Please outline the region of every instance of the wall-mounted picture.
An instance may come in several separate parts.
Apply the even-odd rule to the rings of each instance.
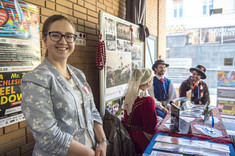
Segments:
[[[130,41],[131,34],[130,33],[130,27],[127,25],[117,22],[117,38],[120,39],[129,40]]]
[[[124,45],[123,40],[117,40],[117,50],[122,52],[124,49]]]
[[[134,44],[131,48],[132,60],[141,60],[141,46],[137,45]]]
[[[115,41],[116,40],[116,36],[111,34],[106,34],[106,40]]]
[[[124,41],[124,52],[131,52],[131,43],[130,42]]]
[[[116,51],[116,41],[112,41],[108,40],[106,42],[106,47],[107,51]]]
[[[128,82],[130,76],[131,66],[131,57],[130,53],[125,53],[111,52],[107,52],[107,65],[106,82],[106,88],[108,88],[124,84]]]
[[[109,34],[115,34],[116,30],[115,29],[115,21],[109,18],[105,17],[105,32]]]

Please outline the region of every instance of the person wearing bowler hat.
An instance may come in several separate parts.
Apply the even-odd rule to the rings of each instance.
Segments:
[[[186,97],[186,92],[191,91],[191,102],[195,104],[205,104],[209,105],[210,104],[209,91],[207,86],[205,82],[200,79],[206,79],[206,74],[205,76],[206,69],[205,67],[201,65],[198,65],[194,68],[190,68],[190,72],[192,73],[192,77],[191,75],[187,80],[184,80],[181,84],[179,91],[180,98],[181,97]]]
[[[153,70],[155,74],[153,80],[153,85],[149,90],[149,94],[153,97],[155,101],[156,111],[158,115],[159,116],[163,118],[164,118],[168,111],[167,108],[167,104],[171,101],[176,98],[176,93],[173,85],[170,79],[164,77],[164,75],[166,71],[166,68],[170,65],[164,62],[166,61],[160,59],[160,60],[155,61],[155,62],[152,67],[152,71]]]

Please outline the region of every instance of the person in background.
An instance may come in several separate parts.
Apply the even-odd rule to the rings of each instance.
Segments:
[[[201,65],[196,65],[198,66],[194,68],[190,68],[190,72],[192,73],[192,76],[191,76],[187,79],[182,82],[180,87],[179,92],[180,97],[187,97],[186,92],[191,91],[191,102],[195,104],[203,104],[208,105],[210,104],[209,91],[207,86],[205,82],[200,79],[206,79],[206,74],[205,76],[206,69],[205,67]]]
[[[166,71],[166,69],[169,65],[164,62],[164,60],[158,60],[153,64],[152,69],[155,74],[153,80],[153,85],[150,89],[149,91],[150,95],[154,98],[156,106],[156,110],[158,115],[163,118],[165,118],[165,115],[168,113],[167,104],[171,101],[176,98],[176,93],[173,85],[170,79],[164,77],[164,75]]]
[[[147,147],[151,140],[155,131],[157,130],[157,113],[156,113],[154,100],[148,93],[148,89],[152,86],[153,80],[153,75],[151,69],[134,69],[128,82],[128,84],[125,95],[124,106],[124,117],[122,118],[122,122],[125,127],[126,128],[135,147],[135,149],[138,154],[142,154]]]
[[[22,111],[32,134],[36,142],[33,153],[33,155],[40,155],[47,156],[56,155],[60,156],[71,155],[84,155],[95,156],[93,155],[105,156],[108,142],[106,139],[102,126],[102,121],[99,113],[96,108],[91,89],[86,80],[84,73],[80,70],[72,66],[67,64],[68,57],[74,52],[76,36],[74,24],[67,18],[61,15],[53,15],[44,22],[42,30],[42,39],[47,49],[44,61],[32,71],[29,72],[23,77],[21,86],[22,96]]]

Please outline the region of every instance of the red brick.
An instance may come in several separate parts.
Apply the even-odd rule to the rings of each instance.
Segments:
[[[20,149],[18,148],[16,149],[15,149],[11,151],[6,153],[5,156],[20,156]]]
[[[74,3],[77,3],[77,0],[68,0]]]
[[[27,127],[27,122],[25,121],[21,121],[19,124],[19,128]]]
[[[56,3],[67,7],[70,8],[72,8],[72,3],[67,0],[56,0]]]
[[[93,16],[93,17],[98,18],[99,17],[98,13],[90,10],[88,10],[88,15]]]
[[[31,133],[30,135],[26,135],[27,143],[32,142],[34,142],[35,141],[33,135]]]
[[[27,2],[41,6],[45,6],[45,1],[43,0],[25,0],[23,1]]]
[[[93,29],[85,27],[85,31],[86,33],[96,35],[96,29]]]
[[[91,10],[96,11],[96,6],[91,4],[87,2],[85,2],[85,7]]]
[[[21,147],[21,154],[23,154],[34,149],[35,142],[31,142],[22,146]]]
[[[80,25],[79,24],[77,30],[80,32],[84,32],[85,31],[85,27]]]
[[[4,127],[5,134],[16,130],[18,129],[18,123],[17,123]]]
[[[118,8],[119,6],[119,1],[113,1],[113,5],[117,6]]]
[[[55,15],[53,14],[57,14],[59,13],[55,11],[50,9],[45,8],[41,8],[41,15],[50,16]]]
[[[84,27],[85,23],[84,20],[80,19],[78,19],[78,23],[79,25],[83,25]]]
[[[87,9],[76,4],[73,5],[74,10],[81,12],[86,14],[87,13]]]
[[[96,4],[96,0],[85,0],[85,1],[94,5]]]
[[[95,17],[88,16],[88,21],[93,22],[93,23],[98,24],[98,18],[93,18]]]
[[[104,3],[104,0],[99,0],[99,2]]]
[[[54,10],[55,10],[55,3],[48,1],[44,2],[46,3],[46,8],[48,8]]]
[[[15,140],[6,144],[1,145],[0,148],[0,155],[6,152],[16,149],[16,148],[21,146],[25,144],[26,144],[26,137],[25,136],[18,139],[15,139]]]
[[[85,22],[85,26],[88,27],[96,29],[96,24],[86,21]]]
[[[98,35],[87,34],[87,36],[86,34],[87,40],[93,40],[98,41],[99,38]]]
[[[73,11],[73,15],[78,18],[85,20],[87,20],[87,15],[76,11]]]
[[[114,13],[114,9],[107,7],[107,12],[113,15]]]
[[[9,142],[14,141],[14,140],[23,136],[25,136],[25,129],[20,129],[18,130],[13,132],[0,136],[0,145],[5,144]]]
[[[3,135],[3,128],[0,128],[0,135]]]
[[[96,46],[97,45],[97,41],[87,40],[86,42],[88,46]]]
[[[105,0],[104,3],[105,5],[111,8],[112,8],[113,4]]]
[[[78,4],[82,6],[84,6],[85,2],[82,0],[78,0]]]
[[[27,127],[26,130],[26,134],[31,134],[29,127]]]
[[[97,7],[101,8],[102,10],[106,10],[106,6],[104,4],[97,2]]]
[[[34,150],[30,151],[21,155],[22,156],[32,156],[33,151]]]
[[[72,9],[59,5],[56,5],[56,11],[57,11],[70,15],[72,15]],[[58,13],[57,12],[57,14],[58,14]]]

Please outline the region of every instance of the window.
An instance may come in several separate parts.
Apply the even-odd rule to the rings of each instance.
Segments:
[[[213,9],[213,0],[203,0],[203,15],[209,15],[210,14],[210,10]]]
[[[183,4],[181,3],[176,3],[178,4],[174,4],[174,18],[182,18],[183,16]]]

